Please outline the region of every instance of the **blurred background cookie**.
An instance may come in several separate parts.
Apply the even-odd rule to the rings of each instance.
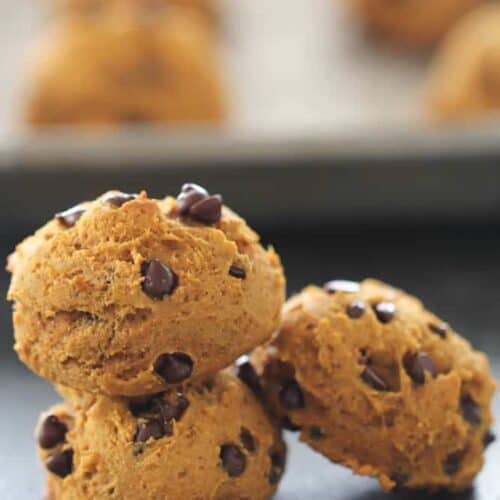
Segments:
[[[452,31],[442,44],[433,62],[429,76],[426,105],[428,114],[434,121],[463,121],[491,116],[500,111],[500,6],[493,3],[476,10],[461,21]]]
[[[398,46],[409,48],[431,48],[444,36],[459,18],[475,6],[481,4],[485,0],[434,0],[430,2],[419,0],[347,0],[353,12],[372,34],[378,38],[387,40]]]
[[[71,16],[59,19],[53,23],[52,30],[39,43],[33,55],[34,67],[31,78],[25,121],[33,125],[63,124],[100,125],[147,122],[170,124],[207,124],[220,123],[225,115],[225,94],[222,85],[216,46],[211,29],[199,18],[179,9],[146,17],[127,12],[116,12],[95,16]]]

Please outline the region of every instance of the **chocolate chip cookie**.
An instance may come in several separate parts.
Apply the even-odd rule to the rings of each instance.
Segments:
[[[150,16],[138,16],[125,10],[97,16],[62,16],[54,25],[50,33],[39,44],[32,58],[35,62],[27,91],[26,121],[33,125],[69,124],[78,125],[108,126],[125,123],[197,124],[204,123],[218,124],[225,116],[224,92],[220,77],[216,46],[212,29],[197,16],[191,15],[180,9],[165,13],[160,12]]]
[[[398,487],[461,490],[469,486],[483,464],[483,451],[491,436],[489,429],[492,423],[490,404],[495,387],[486,356],[476,351],[446,323],[425,309],[419,300],[378,281],[367,280],[361,283],[333,281],[320,288],[311,285],[285,304],[283,321],[277,334],[267,346],[257,349],[250,364],[248,360],[239,367],[240,378],[262,398],[282,421],[284,426],[299,431],[302,440],[333,461],[346,465],[359,474],[377,477],[386,490]]]
[[[273,249],[266,250],[260,245],[258,235],[237,215],[222,205],[222,197],[193,184],[185,184],[177,198],[151,199],[144,193],[137,195],[112,191],[91,202],[83,203],[61,213],[18,246],[8,263],[12,278],[8,297],[14,304],[15,348],[20,358],[34,371],[49,380],[83,390],[115,396],[131,396],[158,392],[170,386],[212,375],[231,364],[239,355],[268,340],[279,323],[285,283],[279,258]]]
[[[224,371],[205,384],[186,387],[182,390],[175,388],[147,397],[113,399],[60,387],[68,403],[54,407],[41,417],[37,432],[40,457],[47,471],[47,497],[51,500],[70,499],[108,498],[152,500],[162,498],[175,500],[183,498],[196,500],[267,499],[274,493],[285,466],[286,450],[279,431],[273,424],[253,394],[232,375]]]
[[[490,116],[500,111],[500,5],[492,3],[475,11],[461,21],[445,40],[439,50],[431,67],[426,98],[426,108],[431,119],[439,122],[455,120],[460,121]]]
[[[397,46],[415,49],[432,47],[450,30],[459,18],[476,6],[484,2],[484,0],[434,0],[430,2],[424,2],[416,0],[349,0],[349,4],[352,8],[354,15],[364,23],[371,34],[389,41]]]

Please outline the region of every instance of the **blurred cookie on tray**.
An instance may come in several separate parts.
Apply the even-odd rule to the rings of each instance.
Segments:
[[[113,124],[125,122],[196,123],[220,123],[225,116],[225,101],[217,54],[217,44],[211,27],[200,18],[180,9],[174,9],[148,16],[139,16],[129,9],[122,9],[98,16],[63,16],[56,19],[50,31],[38,44],[33,54],[33,70],[28,91],[28,101],[25,119],[31,125],[65,124]]]
[[[144,13],[155,13],[163,9],[173,7],[187,9],[194,13],[201,14],[207,20],[213,22],[217,16],[216,0],[45,0],[50,3],[55,12],[63,14],[90,15],[100,14],[111,9],[132,9]]]
[[[426,95],[426,110],[432,121],[462,121],[490,116],[500,112],[500,4],[489,4],[474,11],[460,22],[445,40],[436,55],[431,68]]]
[[[448,32],[456,22],[460,18],[471,9],[485,1],[483,0],[435,0],[431,2],[416,0],[347,0],[353,13],[366,27],[368,32],[376,37],[387,41],[395,46],[412,49],[431,48]]]

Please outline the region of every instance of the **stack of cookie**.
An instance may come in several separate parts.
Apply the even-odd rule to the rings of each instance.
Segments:
[[[215,25],[215,8],[212,0],[53,0],[55,14],[51,29],[35,48],[26,109],[26,121],[32,125],[66,125],[107,126],[125,123],[195,124],[216,124],[221,122],[225,114],[224,94],[220,76]]]
[[[212,195],[197,185],[187,184],[177,198],[151,199],[146,194],[132,195],[114,191],[61,213],[16,248],[7,265],[13,276],[8,298],[14,302],[15,348],[20,358],[34,371],[54,383],[65,401],[42,416],[37,433],[40,455],[48,472],[48,498],[187,499],[265,499],[273,495],[285,466],[285,448],[279,431],[253,394],[228,367],[241,355],[269,339],[279,323],[285,283],[279,257],[272,249],[264,250],[258,236],[240,217],[222,205],[221,195]]]

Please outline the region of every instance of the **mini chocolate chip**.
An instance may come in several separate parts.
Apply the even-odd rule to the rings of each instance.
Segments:
[[[73,449],[68,449],[61,452],[55,454],[48,457],[45,463],[47,469],[54,474],[62,478],[63,478],[71,474],[73,467]]]
[[[278,483],[284,472],[286,460],[286,449],[284,443],[279,443],[275,444],[269,451],[269,455],[271,460],[271,469],[268,476],[268,479],[271,484],[275,484]]]
[[[146,442],[149,438],[158,439],[165,435],[165,429],[163,423],[158,419],[151,419],[146,422],[138,425],[136,430],[135,439],[136,442]]]
[[[74,226],[78,221],[86,210],[83,207],[79,205],[76,206],[64,211],[56,214],[56,219],[67,228]]]
[[[40,427],[38,435],[38,442],[41,448],[48,449],[52,448],[57,445],[63,443],[65,440],[65,436],[68,430],[66,425],[54,415],[49,415],[43,422]]]
[[[355,293],[359,292],[360,288],[359,283],[351,281],[345,280],[333,280],[324,284],[324,290],[329,293],[332,294],[336,292]]]
[[[164,420],[167,421],[174,419],[179,421],[182,416],[190,404],[189,400],[181,393],[177,393],[177,401],[173,404],[168,401],[162,402],[161,409],[161,413]]]
[[[486,448],[493,443],[496,439],[496,437],[494,433],[490,430],[487,430],[483,437],[483,444],[485,448]]]
[[[310,428],[309,433],[311,439],[315,440],[319,440],[323,438],[324,437],[324,433],[322,429],[320,427],[314,426]]]
[[[250,452],[255,452],[256,448],[255,442],[254,438],[251,433],[247,428],[243,427],[242,426],[240,433],[240,440],[246,450]]]
[[[362,373],[361,377],[363,381],[374,389],[380,391],[387,391],[388,387],[386,383],[372,368],[367,366]]]
[[[396,308],[394,304],[390,302],[379,302],[381,303],[375,304],[373,308],[377,318],[380,322],[386,324],[393,320],[396,313]]]
[[[209,196],[208,192],[202,187],[196,184],[192,183],[187,183],[182,186],[181,191],[176,200],[177,204],[177,210],[180,215],[187,215],[192,205],[201,200]]]
[[[171,295],[177,286],[178,284],[178,277],[171,269],[163,264],[158,260],[149,261],[143,262],[141,266],[141,272],[144,277],[142,284],[143,291],[149,296],[154,299],[161,299],[166,295]]]
[[[194,219],[202,223],[211,224],[217,223],[220,219],[222,214],[222,207],[223,201],[221,195],[216,194],[202,199],[192,205],[189,210],[189,215]]]
[[[241,381],[251,389],[259,398],[262,394],[262,388],[260,378],[252,364],[247,361],[242,363],[237,366],[237,375]]]
[[[449,454],[443,463],[443,470],[445,474],[450,475],[454,475],[458,470],[460,466],[461,461],[463,457],[463,452],[460,451]]]
[[[294,432],[300,431],[301,427],[295,424],[288,416],[285,416],[281,418],[280,422],[280,426],[285,429]]]
[[[129,401],[129,409],[134,416],[137,417],[146,412],[151,411],[155,401],[156,395],[144,395],[142,396],[138,396],[132,397]]]
[[[230,477],[237,477],[241,475],[244,471],[246,466],[246,460],[244,455],[238,446],[231,444],[223,444],[220,449],[220,458],[222,462],[222,465]]]
[[[479,425],[481,422],[481,409],[479,405],[469,396],[464,396],[460,402],[461,412],[464,419],[465,420],[472,425]]]
[[[346,311],[348,316],[352,319],[357,319],[361,317],[362,317],[366,310],[366,307],[363,301],[355,300],[348,305]]]
[[[281,388],[279,392],[279,398],[282,406],[287,409],[292,410],[304,408],[305,405],[303,393],[298,383],[293,379],[285,382]]]
[[[154,371],[169,384],[178,383],[183,381],[191,376],[193,368],[193,362],[187,354],[180,352],[175,352],[173,353],[166,353],[159,356],[154,364]]]
[[[229,275],[236,278],[241,279],[245,279],[246,277],[246,273],[245,269],[235,265],[231,265],[230,269],[229,270]]]
[[[434,363],[431,357],[425,352],[418,352],[420,353],[413,354],[407,353],[404,358],[403,361],[404,366],[407,373],[416,384],[425,384],[425,373],[428,372],[434,379],[437,375],[437,371]]]
[[[433,333],[441,337],[442,338],[446,338],[447,333],[449,329],[449,325],[444,322],[442,322],[437,324],[435,323],[429,323],[428,327]]]
[[[113,191],[108,193],[102,198],[102,202],[116,207],[120,207],[127,202],[131,201],[137,198],[137,194],[129,194],[121,192],[117,192]]]
[[[390,475],[390,479],[394,482],[396,483],[396,484],[395,488],[398,489],[405,485],[409,480],[409,475],[404,473],[399,472],[395,472]]]

